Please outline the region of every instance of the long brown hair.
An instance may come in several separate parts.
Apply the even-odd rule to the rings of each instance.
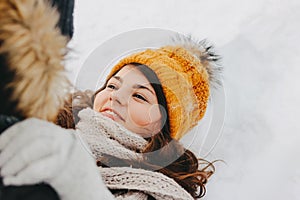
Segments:
[[[101,160],[97,160],[97,165],[102,167],[125,166],[129,166],[151,170],[163,173],[165,175],[173,179],[196,199],[204,196],[206,192],[205,184],[206,184],[209,177],[213,174],[215,169],[213,163],[207,161],[203,159],[199,159],[189,150],[184,148],[180,142],[171,138],[169,130],[169,124],[167,110],[167,105],[165,97],[163,93],[162,87],[155,73],[149,68],[147,66],[136,63],[131,63],[134,65],[143,73],[155,90],[162,115],[163,126],[160,132],[149,138],[146,138],[148,145],[139,153],[143,153],[144,158],[142,161],[130,160],[125,160],[114,157],[113,156],[104,154]],[[66,128],[74,128],[78,120],[78,116],[77,115],[80,110],[86,107],[92,107],[95,95],[106,87],[106,82],[105,85],[97,91],[92,96],[82,92],[78,92],[73,95],[73,99],[82,99],[81,103],[73,105],[71,104],[66,104],[65,109],[61,110],[57,123]]]

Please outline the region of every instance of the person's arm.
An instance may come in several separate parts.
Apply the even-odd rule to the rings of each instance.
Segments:
[[[81,200],[85,199],[94,200],[105,199],[109,200],[114,198],[103,182],[99,171],[92,156],[89,151],[76,136],[76,131],[72,130],[67,130],[45,121],[32,118],[16,124],[5,131],[0,137],[0,167],[4,185],[17,185],[32,184],[44,182],[49,184],[55,189],[62,200]]]

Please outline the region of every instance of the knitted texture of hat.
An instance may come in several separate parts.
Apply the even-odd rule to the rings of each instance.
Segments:
[[[147,66],[155,72],[162,85],[164,94],[166,98],[168,109],[168,114],[170,126],[170,134],[173,139],[179,139],[198,123],[198,122],[204,115],[206,110],[210,92],[209,87],[209,76],[207,71],[202,62],[188,50],[182,46],[165,46],[154,50],[150,49],[130,55],[122,59],[114,66],[109,75],[108,79],[115,73],[127,64],[134,63],[139,63]]]

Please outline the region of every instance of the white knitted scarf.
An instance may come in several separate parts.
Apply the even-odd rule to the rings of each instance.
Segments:
[[[140,136],[129,131],[109,118],[105,117],[101,114],[89,108],[87,108],[79,112],[80,120],[76,127],[81,137],[89,146],[94,156],[98,159],[104,154],[110,155],[122,159],[130,159],[137,160],[142,159],[142,155],[136,152],[136,150],[142,150],[147,145],[147,141]],[[120,194],[115,194],[116,199],[137,200],[146,200],[149,194],[158,200],[186,200],[193,199],[191,195],[172,179],[161,173],[147,170],[128,167],[115,167],[105,168],[99,167],[103,180],[109,189],[125,189],[129,192]]]

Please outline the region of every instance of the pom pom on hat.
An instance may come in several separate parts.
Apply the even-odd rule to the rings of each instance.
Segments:
[[[198,42],[189,37],[179,36],[173,39],[174,44],[165,46],[158,49],[150,49],[130,55],[120,60],[113,68],[107,78],[108,79],[123,67],[128,64],[135,63],[139,63],[147,66],[154,71],[161,83],[167,103],[171,137],[178,140],[197,124],[200,119],[204,116],[208,103],[210,92],[210,87],[221,84],[218,79],[221,69],[217,63],[220,57],[212,52],[212,47],[207,45],[207,41],[203,40]]]

